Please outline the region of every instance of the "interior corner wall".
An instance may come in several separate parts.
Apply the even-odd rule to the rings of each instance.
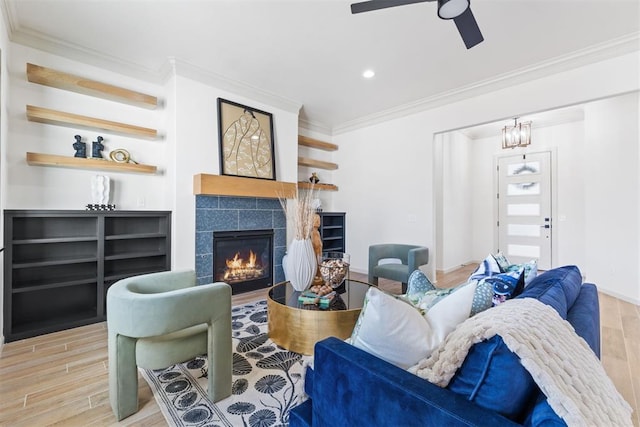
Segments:
[[[174,217],[175,230],[173,246],[180,249],[176,254],[173,265],[177,268],[195,268],[195,197],[193,193],[193,177],[197,174],[220,174],[218,127],[217,122],[217,101],[218,97],[272,113],[274,126],[276,177],[278,181],[297,182],[297,150],[298,118],[297,113],[287,111],[230,93],[180,75],[179,68],[175,80],[175,146],[173,162],[175,166],[175,194]]]
[[[458,102],[427,110],[335,135],[333,141],[340,146],[337,157],[340,189],[334,196],[334,203],[344,209],[349,217],[347,229],[347,238],[353,271],[367,271],[368,246],[375,243],[393,242],[422,244],[429,247],[436,260],[436,213],[433,171],[435,162],[434,135],[454,129],[459,129],[524,114],[568,106],[640,90],[640,51],[631,53],[583,66]],[[631,244],[630,251],[635,263],[628,269],[635,270],[622,285],[621,294],[636,298],[639,250]],[[628,171],[634,185],[638,185],[638,167]],[[430,278],[435,278],[435,262],[430,262],[427,269]],[[639,219],[632,220],[636,225],[630,228],[635,231]],[[598,285],[608,286],[608,279]],[[634,188],[636,199],[639,192]]]
[[[320,180],[319,183],[334,184],[340,188],[339,182],[336,177],[337,176],[335,171],[304,166],[300,166],[298,169],[297,181],[302,182],[308,182],[311,174],[315,172]],[[336,163],[337,151],[328,151],[302,146],[298,146],[298,155],[304,157],[322,161]],[[323,211],[343,211],[339,206],[334,206],[333,201],[333,192],[327,191],[317,191],[317,197],[321,202]],[[299,134],[324,142],[333,143],[332,136],[315,131],[300,128]]]

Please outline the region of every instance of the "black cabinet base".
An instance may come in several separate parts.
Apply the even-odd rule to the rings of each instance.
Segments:
[[[119,279],[134,275],[169,270],[171,249],[171,212],[164,211],[5,210],[4,288],[4,337],[8,342],[106,320],[105,304],[107,287]]]

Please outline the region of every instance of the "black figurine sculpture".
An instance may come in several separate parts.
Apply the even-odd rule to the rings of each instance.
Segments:
[[[95,140],[92,144],[92,158],[103,158],[102,153],[103,148],[104,150],[104,146],[101,142],[105,139],[104,138],[100,136],[98,136],[96,142]]]
[[[73,143],[73,147],[76,151],[74,155],[74,157],[86,158],[86,143],[82,142],[81,141],[81,136],[79,135],[75,135],[74,137],[76,141],[76,142]]]

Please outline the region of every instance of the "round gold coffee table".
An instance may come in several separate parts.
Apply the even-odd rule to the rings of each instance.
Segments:
[[[347,279],[341,286],[336,289],[337,295],[327,309],[321,309],[313,305],[304,305],[298,302],[299,292],[294,290],[289,282],[278,283],[269,290],[267,299],[269,336],[274,343],[291,351],[307,355],[313,354],[315,343],[330,336],[346,339],[350,336],[360,313],[364,300],[365,294],[371,285],[363,282]]]

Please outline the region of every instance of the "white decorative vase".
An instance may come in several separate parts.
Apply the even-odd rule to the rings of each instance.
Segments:
[[[303,291],[310,286],[316,274],[317,264],[316,256],[310,239],[300,240],[294,239],[291,243],[287,252],[287,258],[284,267],[286,277],[296,291]]]
[[[92,200],[94,204],[109,204],[110,188],[110,181],[109,177],[101,175],[96,175],[92,177],[91,186]]]

